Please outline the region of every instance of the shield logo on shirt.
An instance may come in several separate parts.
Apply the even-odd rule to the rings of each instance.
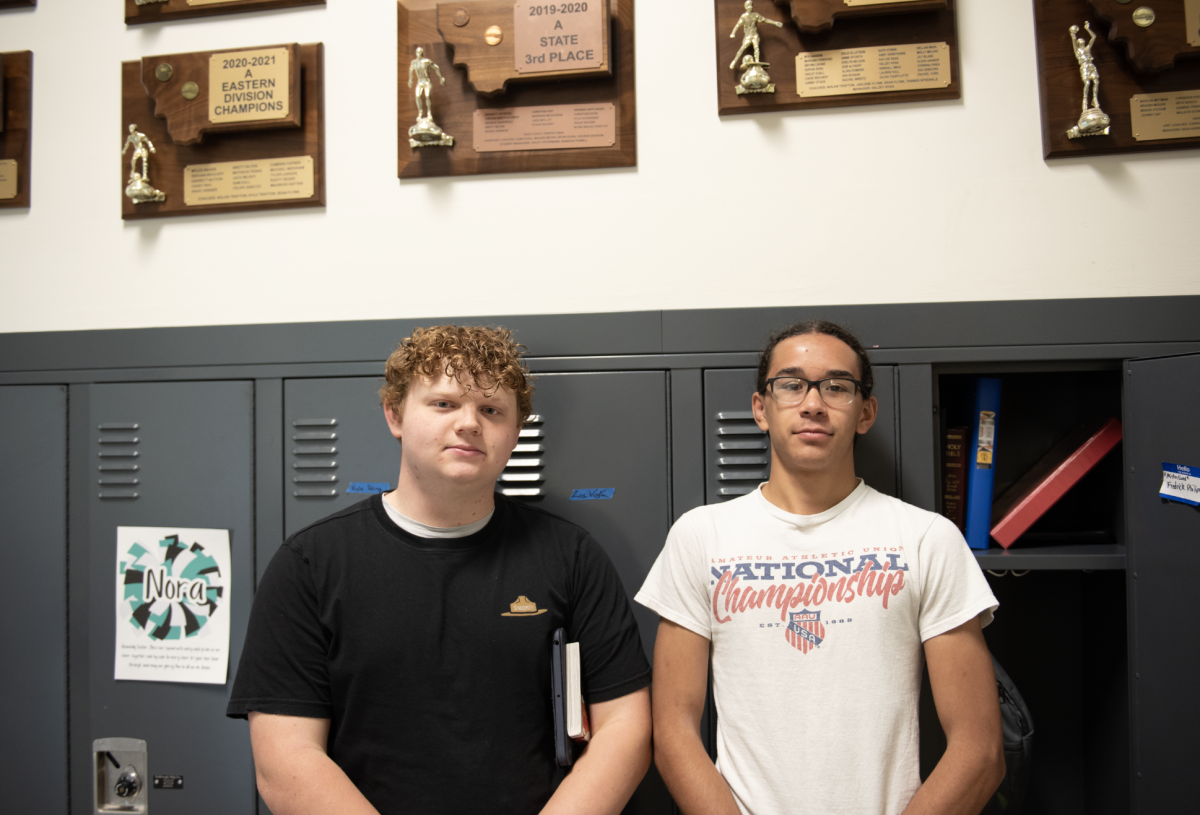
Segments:
[[[788,642],[803,653],[807,653],[814,648],[821,644],[825,636],[825,629],[820,619],[821,610],[813,610],[803,609],[789,614],[790,620],[785,632]]]

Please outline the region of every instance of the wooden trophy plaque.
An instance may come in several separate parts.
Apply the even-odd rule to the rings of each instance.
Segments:
[[[31,51],[0,53],[0,147],[0,208],[28,208],[31,201],[31,172],[30,168],[31,148],[32,70],[33,55]]]
[[[749,10],[744,0],[715,0],[718,113],[722,115],[951,99],[960,98],[955,0],[774,0],[754,0]]]
[[[636,106],[633,36],[633,0],[594,0],[550,5],[522,0],[471,0],[462,3],[436,0],[400,0],[398,6],[399,178],[413,178],[636,166]],[[429,80],[429,109],[419,112],[417,94],[422,88],[416,49],[420,48],[424,59],[437,65],[444,84],[432,67],[423,68]],[[419,131],[431,121],[454,143],[432,142]]]
[[[1144,5],[1116,0],[1034,0],[1035,24],[1044,158],[1056,158],[1200,148],[1200,0]],[[1090,89],[1085,103],[1083,69],[1072,45],[1075,38],[1090,46],[1091,61],[1099,78],[1099,108],[1108,119],[1107,133],[1071,136],[1096,100]],[[1086,22],[1096,36],[1094,42],[1084,26]],[[1080,28],[1073,38],[1070,26]]]
[[[285,8],[325,4],[326,0],[124,0],[126,25],[135,25],[174,20],[258,11],[265,11]]]
[[[37,0],[0,0],[0,9],[8,8],[29,7],[36,7]]]
[[[323,44],[291,44],[152,56],[122,64],[122,120],[125,145],[121,160],[123,186],[122,219],[131,219],[325,206],[324,156]]]

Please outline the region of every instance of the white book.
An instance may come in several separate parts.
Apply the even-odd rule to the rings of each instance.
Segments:
[[[586,740],[591,737],[581,690],[580,650],[578,642],[566,643],[565,656],[565,697],[566,729],[568,737],[577,740]]]

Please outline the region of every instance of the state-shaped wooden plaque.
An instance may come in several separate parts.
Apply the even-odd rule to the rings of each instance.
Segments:
[[[636,166],[636,105],[633,36],[633,0],[582,0],[563,4],[504,0],[398,0],[398,174],[401,179],[459,175],[587,169]],[[417,93],[422,85],[416,49],[438,69],[419,63],[429,82],[430,117],[442,134],[453,138],[454,143],[421,141]]]
[[[791,18],[801,32],[808,34],[819,33],[832,27],[836,19],[852,19],[856,17],[872,17],[889,14],[942,10],[946,8],[949,0],[775,0],[776,4],[790,11]]]
[[[755,0],[748,11],[744,0],[714,0],[719,115],[954,99],[961,98],[955,0],[878,0],[871,2],[847,0]],[[758,42],[758,55],[754,51],[754,34]]]
[[[1089,0],[1088,4],[1097,18],[1108,24],[1107,41],[1123,48],[1129,64],[1137,71],[1144,74],[1158,73],[1174,67],[1180,61],[1200,56],[1200,47],[1189,42],[1196,39],[1197,31],[1189,31],[1184,2],[1153,3],[1153,8],[1125,0]],[[1152,8],[1148,15],[1145,8]]]
[[[31,122],[32,100],[32,68],[33,56],[31,51],[0,53],[0,208],[29,208],[31,201]]]
[[[125,0],[125,24],[134,25],[184,19],[314,5],[325,5],[326,0]]]
[[[1143,7],[1138,2],[1120,3],[1104,0],[1033,0],[1040,99],[1043,153],[1047,159],[1199,148],[1200,140],[1200,50],[1189,44],[1184,2],[1145,4],[1154,11],[1152,24],[1144,27],[1134,23],[1134,14]],[[1092,40],[1083,27],[1087,22],[1097,37],[1091,47],[1092,62],[1099,77],[1099,108],[1109,117],[1108,134],[1071,136],[1070,131],[1077,126],[1084,108],[1084,83],[1072,43],[1071,26],[1079,26],[1078,36],[1086,44]],[[1088,107],[1095,102],[1089,90]],[[1139,14],[1143,23],[1150,18]]]
[[[325,206],[323,44],[285,44],[152,56],[122,64],[122,218],[131,219]]]

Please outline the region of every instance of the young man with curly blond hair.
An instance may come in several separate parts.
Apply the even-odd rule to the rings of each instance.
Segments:
[[[562,519],[494,493],[494,488],[531,410],[532,382],[509,331],[443,326],[416,331],[389,357],[380,396],[388,426],[403,447],[397,489],[336,513],[293,535],[275,555],[259,586],[228,714],[249,719],[259,790],[274,815],[430,813],[620,813],[650,762],[649,670],[626,595],[610,561],[590,534]],[[551,700],[551,636],[561,626],[581,646],[583,685],[593,737],[569,773],[556,765]]]

